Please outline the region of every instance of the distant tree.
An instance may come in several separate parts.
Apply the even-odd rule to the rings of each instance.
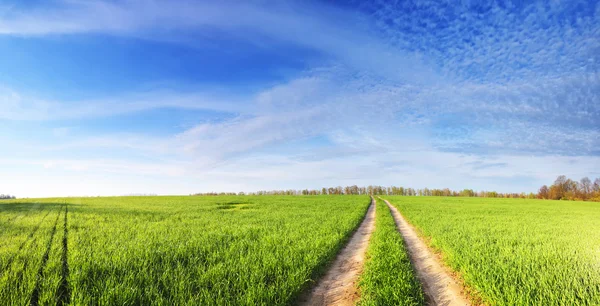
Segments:
[[[359,194],[363,195],[367,194],[366,187],[359,187]]]
[[[213,196],[222,195],[293,195],[297,196],[304,195],[317,195],[321,194],[338,195],[350,194],[355,195],[392,195],[415,196],[449,196],[454,197],[458,196],[469,197],[526,198],[578,200],[583,200],[600,201],[600,178],[596,178],[593,183],[586,176],[579,181],[572,180],[561,174],[554,182],[551,186],[543,185],[538,191],[538,193],[500,193],[493,191],[475,191],[471,189],[464,189],[460,191],[452,190],[448,188],[440,189],[431,189],[427,188],[419,189],[407,188],[400,186],[378,186],[370,185],[366,187],[360,187],[356,185],[343,187],[341,186],[318,189],[298,189],[259,191],[246,193],[242,192],[237,193],[233,192],[216,192],[198,193],[193,195]],[[15,198],[14,196],[6,195],[0,195],[0,199],[6,199]]]
[[[585,177],[580,180],[579,185],[580,191],[583,198],[583,199],[587,199],[591,194],[593,190],[592,187],[593,187],[592,184],[591,180],[587,177]]]
[[[540,199],[548,199],[549,197],[549,188],[545,185],[544,185],[539,189],[538,194],[538,196],[536,196]]]
[[[592,186],[594,192],[600,192],[600,178],[596,178],[594,181],[593,186],[593,188]]]
[[[600,178],[596,178],[592,186],[592,192],[590,196],[590,199],[596,201],[600,201]]]
[[[567,193],[568,193],[571,186],[571,180],[566,178],[567,177],[563,175],[559,175],[561,176],[558,176],[553,185],[550,186],[549,191],[548,198],[556,200],[565,199],[566,199]]]
[[[460,192],[460,196],[465,197],[473,197],[475,196],[475,192],[471,189],[464,189],[464,190]]]
[[[565,175],[562,175],[558,176],[554,183],[552,187],[556,188],[555,189],[555,199],[562,199],[565,195],[568,190],[569,182]]]
[[[578,181],[572,180],[563,175],[557,177],[553,184],[549,187],[545,185],[540,188],[538,192],[537,197],[541,199],[566,200],[585,200],[600,201],[600,179],[596,179],[593,184],[587,176]]]

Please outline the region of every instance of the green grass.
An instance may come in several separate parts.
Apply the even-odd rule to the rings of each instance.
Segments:
[[[485,303],[492,305],[600,305],[600,207],[599,203],[511,199],[412,197],[390,196],[388,198],[401,212],[429,241],[431,246],[442,253],[445,262],[460,274],[467,286],[474,290]]]
[[[49,260],[50,254],[54,255],[57,246],[56,242],[60,235],[55,229],[62,211],[57,205],[19,205],[3,204],[0,209],[10,206],[10,212],[0,214],[0,300],[5,304],[25,305],[29,303],[30,298],[36,288],[54,290],[52,280],[56,280],[56,275],[50,275],[46,278],[42,277],[56,267],[57,260]],[[47,295],[38,295],[38,301],[42,303],[48,301]],[[47,252],[47,260],[44,259]]]
[[[17,200],[0,202],[0,301],[4,304],[28,304],[35,295],[40,305],[68,302],[75,305],[257,305],[290,305],[322,272],[364,217],[369,204],[368,196],[275,196],[253,197],[220,196],[216,197],[141,197],[44,199],[27,202]]]
[[[367,253],[366,261],[363,273],[360,278],[359,286],[361,294],[359,305],[424,305],[424,296],[420,284],[411,265],[404,242],[396,227],[394,220],[388,207],[383,201],[377,199],[376,226],[371,238]]]

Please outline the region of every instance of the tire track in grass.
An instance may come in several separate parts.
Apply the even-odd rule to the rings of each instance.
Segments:
[[[26,239],[20,244],[18,250],[8,259],[6,264],[4,266],[0,272],[0,276],[1,278],[4,274],[11,266],[17,256],[23,249],[26,244],[31,241],[33,243],[38,238],[35,235],[43,223],[46,218],[52,211],[53,210],[49,210],[40,221],[36,226],[32,232],[30,232]]]
[[[425,295],[421,284],[416,275],[414,267],[411,262],[404,240],[398,233],[396,224],[390,210],[382,200],[378,200],[376,214],[376,227],[368,246],[365,265],[359,281],[360,291],[360,299],[357,305],[364,306],[394,305],[415,306],[421,306],[425,304]]]
[[[70,303],[70,287],[68,283],[69,274],[68,257],[68,206],[65,206],[64,222],[63,229],[62,249],[61,258],[61,280],[56,294],[57,298],[57,305],[66,305]]]
[[[10,225],[13,222],[20,217],[22,217],[27,213],[22,212],[20,213],[16,213],[15,216],[14,216],[7,220],[4,224],[6,226]],[[38,209],[40,206],[40,204],[39,203],[35,203],[29,210],[28,212],[31,212]]]
[[[7,225],[14,221],[19,217],[21,217],[25,215],[26,213],[24,212],[20,212],[22,213],[18,213],[7,221]],[[41,204],[39,203],[34,203],[28,211],[29,212],[35,211],[36,210],[40,208]],[[17,205],[19,205],[18,203]]]
[[[469,301],[463,294],[464,291],[457,281],[452,278],[448,268],[441,264],[423,241],[418,236],[415,230],[400,213],[397,208],[391,205],[389,201],[384,200],[391,211],[396,223],[397,228],[404,240],[417,275],[422,285],[426,298],[427,305],[441,305],[448,306],[471,305]]]
[[[34,288],[30,297],[30,306],[37,306],[39,302],[40,288],[43,277],[45,267],[47,263],[56,231],[58,223],[59,218],[61,214],[61,210],[59,210],[58,214],[54,223],[53,229],[52,229],[49,241],[48,242],[46,250],[42,257],[41,263],[38,271],[37,276],[36,282]]]
[[[358,277],[362,271],[364,263],[366,250],[372,233],[375,226],[375,201],[371,197],[371,203],[364,218],[359,227],[352,235],[345,247],[339,252],[334,261],[325,274],[317,283],[317,284],[305,297],[300,300],[300,305],[353,305],[358,298],[357,287]]]

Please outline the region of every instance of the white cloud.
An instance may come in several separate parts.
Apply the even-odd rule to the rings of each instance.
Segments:
[[[164,137],[149,135],[103,135],[60,142],[48,148],[57,151],[101,147],[147,153],[160,159],[156,164],[135,162],[130,158],[112,160],[39,158],[34,165],[45,165],[49,169],[78,172],[139,173],[151,176],[183,177],[206,185],[185,192],[227,190],[234,186],[245,190],[308,187],[344,184],[398,184],[417,187],[487,188],[503,191],[533,191],[539,184],[551,182],[558,173],[580,178],[599,167],[600,127],[600,41],[600,15],[578,16],[577,23],[559,22],[552,18],[569,7],[553,6],[546,7],[528,6],[511,12],[494,4],[480,16],[460,6],[442,6],[437,2],[418,1],[410,10],[388,4],[376,7],[370,17],[323,5],[307,4],[220,3],[131,1],[121,2],[88,1],[84,2],[62,2],[59,7],[5,12],[0,20],[0,35],[33,36],[100,33],[195,44],[183,37],[216,29],[234,37],[275,49],[277,43],[288,43],[313,49],[328,55],[328,61],[291,80],[244,95],[204,92],[152,91],[84,101],[48,101],[5,89],[0,94],[0,119],[25,120],[55,120],[128,114],[155,108],[206,109],[232,113],[233,119],[200,123],[180,133]],[[264,148],[320,135],[332,143],[329,148],[279,155],[271,153]]]
[[[195,110],[209,110],[235,113],[248,111],[247,105],[236,96],[218,93],[202,92],[179,92],[171,90],[155,90],[122,94],[118,96],[92,100],[84,100],[67,102],[46,100],[22,94],[3,86],[0,90],[0,100],[2,104],[0,108],[0,119],[33,121],[46,120],[81,119],[96,117],[107,117],[115,115],[125,114],[160,108],[171,108]]]

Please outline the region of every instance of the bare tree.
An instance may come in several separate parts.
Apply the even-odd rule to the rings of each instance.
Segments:
[[[549,188],[545,185],[544,185],[539,189],[537,197],[541,199],[548,199],[549,197]]]
[[[591,180],[587,177],[581,178],[579,186],[584,199],[588,198],[591,195],[592,191],[592,184]]]

